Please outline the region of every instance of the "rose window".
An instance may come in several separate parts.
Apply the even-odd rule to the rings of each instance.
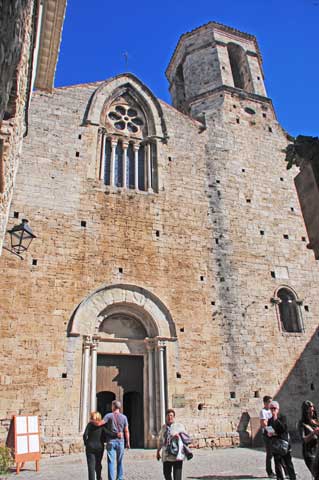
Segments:
[[[141,132],[141,128],[144,124],[143,120],[136,109],[128,106],[121,105],[117,105],[112,107],[112,110],[108,113],[108,117],[111,122],[116,130],[123,132],[127,132],[130,134],[137,134]]]

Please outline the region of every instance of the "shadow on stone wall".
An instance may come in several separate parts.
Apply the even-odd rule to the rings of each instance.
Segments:
[[[319,331],[317,328],[300,356],[290,370],[277,391],[273,392],[265,392],[265,394],[272,394],[274,399],[279,402],[281,413],[286,416],[291,437],[294,442],[300,441],[298,430],[298,424],[301,414],[301,405],[304,400],[311,400],[319,412]],[[240,437],[240,446],[245,446],[260,447],[263,445],[261,432],[259,426],[259,421],[258,417],[249,415],[249,412],[243,412],[237,429]]]

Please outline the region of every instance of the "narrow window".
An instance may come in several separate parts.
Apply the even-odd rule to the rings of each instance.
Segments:
[[[157,164],[157,150],[156,145],[155,143],[151,143],[151,181],[152,189],[157,192],[158,190],[158,180],[157,173],[158,169]]]
[[[118,143],[115,150],[115,167],[114,171],[115,175],[115,184],[118,188],[123,186],[123,149],[122,145],[119,141]]]
[[[296,296],[293,291],[287,288],[282,288],[278,291],[277,296],[280,301],[279,306],[279,311],[282,330],[286,332],[303,332],[300,309],[298,304]]]
[[[126,165],[127,169],[126,174],[126,182],[128,187],[133,189],[134,187],[134,152],[133,145],[129,144],[127,151],[127,161]]]
[[[139,150],[138,155],[138,186],[139,190],[145,191],[145,172],[146,168],[145,162],[146,164],[145,155],[145,147],[146,146],[142,145]]]
[[[111,161],[112,149],[111,142],[110,140],[106,140],[105,145],[105,156],[104,175],[104,182],[106,185],[110,185],[110,171]]]

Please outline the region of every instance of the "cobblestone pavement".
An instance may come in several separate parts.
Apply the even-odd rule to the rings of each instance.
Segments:
[[[219,449],[215,450],[207,449],[194,450],[194,459],[184,462],[183,475],[183,480],[237,480],[266,479],[265,472],[265,455],[264,451],[242,448],[234,448],[230,449]],[[86,458],[84,454],[75,454],[67,456],[51,458],[42,458],[40,464],[40,472],[34,472],[35,464],[31,462],[25,465],[26,469],[22,470],[18,476],[19,480],[87,480]],[[155,450],[131,450],[125,452],[124,470],[125,480],[162,480],[162,463],[155,460]],[[297,445],[292,451],[298,455],[293,460],[299,480],[311,480],[311,477],[300,456],[300,449]],[[107,480],[107,471],[104,456],[102,479]],[[16,474],[12,474],[3,478],[13,479]]]

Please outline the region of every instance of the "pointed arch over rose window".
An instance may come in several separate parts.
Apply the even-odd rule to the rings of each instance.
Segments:
[[[131,74],[123,74],[105,82],[98,88],[93,96],[88,112],[86,122],[99,126],[100,161],[99,176],[106,186],[115,189],[132,190],[144,192],[158,192],[158,141],[166,142],[167,138],[166,127],[160,104],[147,87]]]

